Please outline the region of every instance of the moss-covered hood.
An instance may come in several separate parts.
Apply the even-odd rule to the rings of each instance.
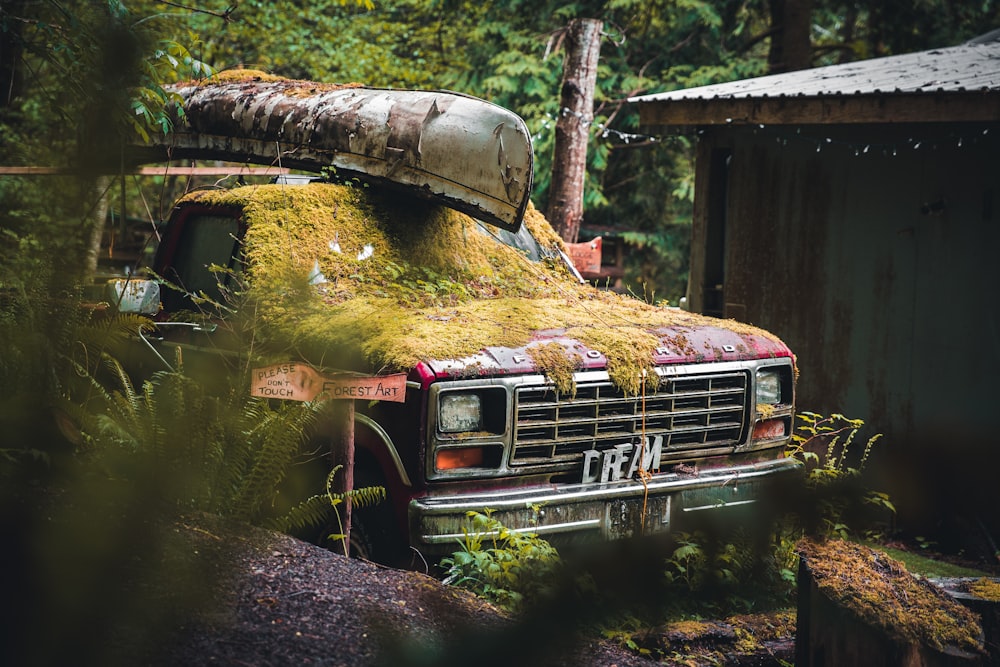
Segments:
[[[497,232],[456,211],[361,188],[318,183],[303,186],[273,185],[193,193],[183,201],[240,208],[247,225],[245,248],[248,285],[243,313],[253,312],[270,357],[294,355],[320,367],[348,367],[365,372],[409,371],[420,365],[439,377],[543,371],[564,388],[571,384],[572,370],[606,368],[614,382],[630,393],[638,393],[643,372],[658,364],[732,360],[791,355],[786,346],[774,336],[755,327],[657,306],[581,284],[570,274],[557,252],[562,243],[540,213],[529,207],[524,224],[551,255],[536,262],[493,237]]]

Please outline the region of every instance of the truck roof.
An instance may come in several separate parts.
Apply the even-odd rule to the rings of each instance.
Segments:
[[[658,364],[791,356],[786,346],[772,334],[749,325],[659,306],[580,283],[557,254],[563,243],[542,215],[529,205],[523,221],[543,250],[541,261],[531,260],[524,251],[498,242],[497,231],[454,209],[368,188],[325,183],[302,185],[272,185],[194,192],[177,205],[237,208],[247,225],[244,247],[248,288],[245,293],[261,322],[273,354],[286,357],[290,349],[318,366],[352,368],[362,361],[366,371],[410,370],[423,361],[443,374],[541,371],[557,382],[571,383],[572,373],[590,363],[605,363],[612,381],[628,393],[640,392],[642,371]],[[509,359],[523,356],[525,368],[511,369]],[[332,358],[331,350],[346,351],[344,358]]]

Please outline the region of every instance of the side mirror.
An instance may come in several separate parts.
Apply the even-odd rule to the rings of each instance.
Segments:
[[[109,281],[106,285],[104,297],[114,309],[121,313],[131,313],[151,316],[157,314],[160,309],[160,288],[158,282],[148,279],[126,278],[118,278]]]

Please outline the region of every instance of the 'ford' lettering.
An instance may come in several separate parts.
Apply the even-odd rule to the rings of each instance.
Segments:
[[[624,443],[603,451],[593,450],[584,450],[582,482],[586,483],[599,481],[603,483],[625,479],[633,479],[639,470],[647,472],[658,469],[662,451],[663,436],[659,435],[651,437],[647,436],[644,445]]]

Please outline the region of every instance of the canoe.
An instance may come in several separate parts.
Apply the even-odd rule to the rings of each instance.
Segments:
[[[530,134],[519,115],[484,100],[454,92],[386,89],[282,79],[259,72],[238,69],[202,82],[168,86],[183,113],[175,113],[174,128],[166,135],[152,136],[149,144],[134,147],[133,159],[138,162],[184,159],[220,160],[277,166],[324,174],[343,180],[358,179],[438,201],[489,223],[515,232],[520,226],[531,190],[533,158]]]

